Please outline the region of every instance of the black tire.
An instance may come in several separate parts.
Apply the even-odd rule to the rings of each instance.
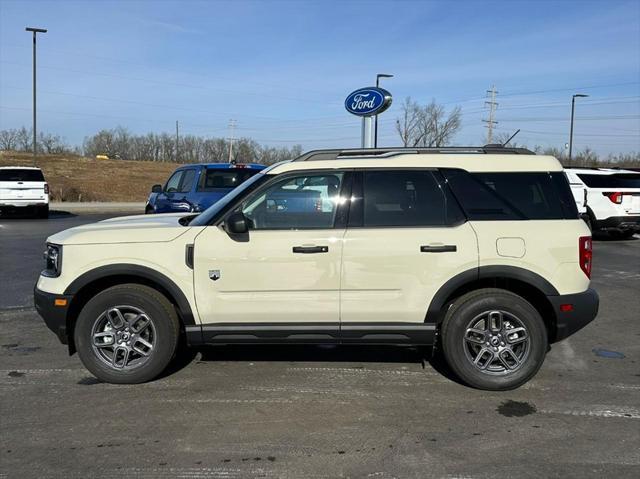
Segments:
[[[76,324],[74,334],[75,345],[82,363],[92,374],[102,381],[110,383],[135,384],[152,380],[162,373],[175,355],[180,329],[178,316],[173,306],[164,295],[152,288],[136,284],[123,284],[106,289],[95,296],[83,307]],[[100,351],[108,356],[109,350],[93,347],[94,328],[107,317],[103,313],[115,307],[136,309],[145,313],[151,323],[145,330],[153,329],[153,348],[148,356],[141,356],[134,352],[129,353],[132,357],[139,356],[140,365],[119,369],[109,363]],[[132,343],[134,337],[131,333]]]
[[[48,219],[49,215],[49,207],[50,206],[47,205],[43,206],[38,206],[36,209],[36,217],[40,219]]]
[[[540,314],[531,304],[518,295],[505,290],[487,288],[468,293],[457,299],[447,312],[441,329],[443,354],[448,364],[455,374],[465,383],[476,388],[486,390],[509,390],[517,388],[532,378],[537,372],[543,363],[548,346],[547,331]],[[468,327],[489,311],[499,311],[502,324],[506,321],[511,325],[519,322],[526,332],[528,339],[516,345],[506,347],[513,347],[517,354],[522,354],[520,366],[513,370],[507,369],[501,362],[500,357],[511,359],[511,355],[503,356],[502,342],[494,346],[501,349],[496,353],[491,345],[477,345],[464,339]],[[486,349],[495,361],[490,363],[496,370],[481,370],[471,358],[476,351],[471,348]],[[488,335],[483,337],[492,341],[498,336],[505,338],[504,334]],[[505,368],[503,372],[497,371],[500,367]]]

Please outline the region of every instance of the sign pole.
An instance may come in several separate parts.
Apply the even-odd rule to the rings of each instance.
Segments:
[[[361,148],[366,148],[365,143],[366,119],[366,117],[362,117],[361,126]]]

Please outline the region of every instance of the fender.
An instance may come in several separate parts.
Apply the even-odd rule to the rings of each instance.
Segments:
[[[179,309],[185,326],[196,325],[190,304],[182,291],[173,281],[163,274],[144,266],[139,265],[122,263],[123,264],[114,264],[98,267],[83,274],[74,280],[66,289],[64,295],[75,295],[85,286],[97,280],[111,276],[122,275],[140,277],[158,284],[170,294],[176,302]]]
[[[439,319],[440,313],[448,298],[458,289],[466,284],[479,280],[497,278],[514,279],[530,285],[536,288],[546,296],[558,296],[559,292],[551,283],[541,276],[533,272],[519,267],[504,265],[491,265],[467,270],[454,276],[441,286],[434,296],[430,304],[426,315],[425,322],[430,323],[437,323]]]

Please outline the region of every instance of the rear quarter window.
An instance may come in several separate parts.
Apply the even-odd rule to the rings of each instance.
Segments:
[[[19,169],[0,169],[0,181],[11,181],[34,182],[41,182],[45,181],[43,174],[41,170],[23,169]]]
[[[450,187],[460,202],[469,219],[474,220],[517,220],[574,219],[579,216],[566,177],[560,172],[549,173],[541,172],[511,173],[494,172],[482,173],[470,173],[463,170],[445,169],[443,173]]]

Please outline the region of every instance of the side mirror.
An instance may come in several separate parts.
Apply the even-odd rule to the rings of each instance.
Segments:
[[[151,191],[153,193],[162,193],[163,189],[162,190],[162,185],[158,184],[154,185],[153,184]]]
[[[233,234],[244,234],[248,232],[248,226],[246,218],[242,212],[235,212],[229,215],[225,221],[225,227],[228,233]]]

